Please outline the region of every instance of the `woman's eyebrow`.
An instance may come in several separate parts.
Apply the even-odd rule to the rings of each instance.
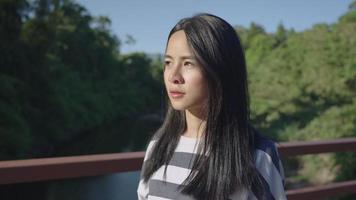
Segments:
[[[195,58],[193,56],[187,55],[188,56],[184,56],[178,57],[181,59],[190,59],[194,60]],[[166,53],[165,58],[169,58],[173,59],[173,57],[167,54]]]

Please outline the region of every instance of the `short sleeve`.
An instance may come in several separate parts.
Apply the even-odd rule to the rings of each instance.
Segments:
[[[143,172],[141,169],[140,178],[140,179],[137,190],[138,200],[147,200],[149,191],[148,182],[144,182],[143,177]],[[151,153],[152,149],[152,148],[155,142],[155,140],[151,140],[146,150],[142,167],[142,170],[145,164],[145,162],[149,157]]]
[[[267,199],[284,200],[286,199],[285,190],[284,188],[285,184],[284,169],[281,161],[279,155],[276,145],[272,140],[264,139],[259,142],[255,152],[255,162],[256,168],[263,183],[264,188],[267,194]]]

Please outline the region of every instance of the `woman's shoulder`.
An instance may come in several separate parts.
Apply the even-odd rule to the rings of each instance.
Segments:
[[[264,186],[266,188],[267,194],[275,199],[286,199],[284,190],[285,180],[284,172],[282,163],[280,159],[277,146],[276,147],[277,142],[264,136],[257,132],[256,131],[255,138],[255,165],[257,170],[261,176],[261,179]]]
[[[266,164],[270,165],[274,165],[275,169],[280,173],[283,173],[281,168],[281,163],[279,153],[278,154],[277,142],[261,134],[255,129],[254,130],[255,134],[254,135],[255,141],[254,139],[255,153],[255,160],[257,165],[263,165],[265,166]]]
[[[151,155],[152,152],[154,147],[158,140],[157,136],[155,135],[153,135],[148,141],[146,144],[145,152],[144,161],[148,160]]]
[[[278,158],[277,142],[270,138],[268,138],[258,133],[256,134],[255,135],[255,140],[254,142],[255,146],[255,150],[259,150],[264,152],[270,155],[271,156],[275,157],[276,155]]]
[[[272,139],[265,136],[259,132],[256,128],[252,127],[251,127],[254,139],[254,146],[255,150],[258,150],[263,151],[271,155],[272,156],[278,156],[277,143],[276,141]]]
[[[152,135],[150,137],[148,141],[148,143],[146,143],[146,151],[150,151],[152,149],[159,139],[161,137],[159,132],[157,132]]]

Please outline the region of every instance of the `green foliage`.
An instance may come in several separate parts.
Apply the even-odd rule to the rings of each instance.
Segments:
[[[306,127],[289,136],[292,140],[296,139],[301,140],[306,140],[329,139],[344,137],[356,137],[356,100],[350,104],[348,104],[341,106],[331,106],[312,120],[310,122]],[[305,156],[300,159],[302,163],[302,167],[299,169],[301,174],[305,177],[309,177],[309,181],[318,184],[327,183],[336,180],[348,180],[356,177],[354,170],[356,166],[356,160],[354,157],[354,153],[332,153],[334,154],[315,155]]]
[[[275,36],[275,37],[277,41],[277,45],[282,45],[286,40],[288,36],[288,32],[284,27],[282,23],[280,23],[277,28],[277,30]]]
[[[92,17],[84,7],[70,0],[5,1],[0,2],[0,56],[0,159],[12,159],[45,156],[136,150],[142,149],[149,135],[159,126],[163,100],[162,60],[160,55],[150,55],[140,52],[123,55],[119,51],[121,42],[110,30],[111,19],[103,16]],[[309,140],[346,137],[355,137],[356,111],[356,33],[354,2],[336,24],[316,24],[309,29],[302,32],[287,29],[280,23],[275,33],[267,33],[262,26],[252,22],[249,28],[237,26],[235,28],[245,49],[249,78],[252,118],[260,131],[278,140]],[[323,155],[298,158],[299,165],[297,179],[318,183],[355,178],[356,159],[349,153]],[[128,37],[126,43],[134,43],[135,39]]]
[[[340,17],[339,20],[342,23],[355,23],[356,21],[356,1],[353,1],[349,6],[349,11],[345,14]]]
[[[355,107],[356,95],[356,47],[356,24],[353,19],[354,9],[350,9],[348,13],[342,16],[336,24],[316,24],[311,28],[302,32],[296,32],[292,30],[286,30],[280,23],[275,34],[266,33],[256,25],[248,29],[241,27],[236,28],[237,33],[239,34],[246,51],[251,99],[252,118],[260,130],[275,139],[287,141],[296,140],[306,140],[329,139],[344,137],[356,137],[355,121],[356,111]],[[336,180],[342,180],[356,178],[353,172],[356,166],[356,160],[351,153],[308,156],[299,158],[299,168],[293,169],[299,171],[295,176],[316,184],[325,183]]]
[[[19,95],[19,91],[21,91],[22,83],[18,80],[16,78],[1,74],[0,75],[0,129],[0,157],[8,159],[18,158],[27,155],[27,149],[28,151],[32,142],[32,139],[28,125],[24,120],[23,116],[21,112],[22,109],[21,104],[21,98]]]
[[[158,77],[160,62],[154,61],[143,53],[136,53],[122,56],[119,51],[120,41],[110,30],[110,19],[102,16],[96,17],[91,16],[85,8],[73,1],[63,0],[40,0],[36,1],[0,1],[0,12],[2,23],[0,31],[1,61],[2,65],[0,71],[0,110],[1,122],[0,159],[11,159],[50,156],[56,155],[92,153],[109,150],[105,145],[93,147],[96,142],[91,131],[95,130],[99,132],[105,130],[112,135],[111,150],[121,151],[132,146],[132,141],[126,136],[133,136],[140,133],[130,132],[127,128],[127,123],[136,121],[138,117],[157,111],[160,107],[161,81]],[[80,144],[74,151],[68,151],[72,146]],[[112,148],[115,144],[115,139],[123,142],[116,142],[119,148]],[[110,123],[118,124],[109,131]],[[136,137],[140,143],[147,138]],[[149,130],[139,130],[147,134]],[[87,141],[82,143],[77,141]]]

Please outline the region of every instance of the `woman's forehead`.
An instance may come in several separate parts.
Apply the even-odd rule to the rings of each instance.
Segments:
[[[195,57],[192,52],[189,45],[188,44],[184,31],[176,31],[178,32],[173,33],[170,38],[167,46],[165,54],[165,58],[176,59],[195,59]]]

